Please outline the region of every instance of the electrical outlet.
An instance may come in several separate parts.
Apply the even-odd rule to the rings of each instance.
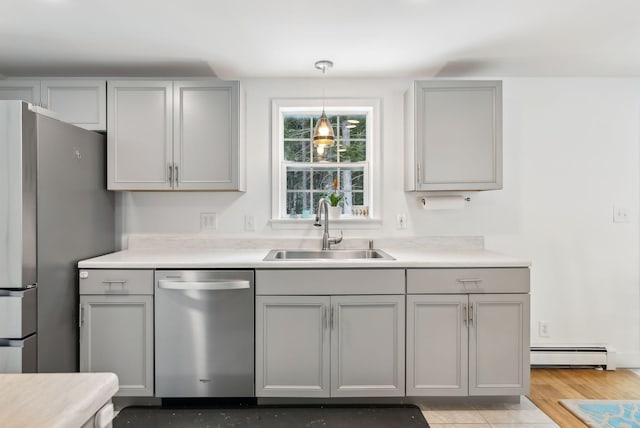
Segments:
[[[549,321],[539,321],[539,331],[538,333],[539,337],[550,337],[550,332],[551,322]]]
[[[629,222],[629,211],[627,207],[622,205],[614,205],[613,212],[613,222],[616,223],[624,223]]]
[[[398,229],[406,229],[407,227],[407,223],[406,214],[398,214],[397,216],[397,220],[396,225]]]
[[[200,216],[200,231],[212,231],[217,229],[217,221],[215,212],[211,212],[207,213],[203,212]]]
[[[255,220],[254,216],[250,215],[245,215],[244,220],[244,230],[248,232],[252,232],[255,231]]]

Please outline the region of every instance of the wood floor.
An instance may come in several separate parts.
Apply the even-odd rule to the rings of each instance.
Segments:
[[[587,427],[583,423],[557,401],[563,399],[640,399],[640,376],[627,369],[619,369],[615,371],[609,371],[590,369],[545,369],[537,368],[531,370],[531,391],[528,397],[533,403],[553,419],[560,427]]]

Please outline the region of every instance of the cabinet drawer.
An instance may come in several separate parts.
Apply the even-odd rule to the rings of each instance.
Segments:
[[[256,295],[333,295],[356,294],[405,294],[404,269],[295,269],[290,270],[256,270]]]
[[[121,294],[125,295],[130,294],[136,295],[153,294],[153,270],[110,270],[80,269],[79,290],[80,294]]]
[[[414,294],[440,294],[493,293],[528,293],[530,289],[529,268],[476,268],[444,269],[432,268],[430,269],[407,269],[407,293]]]

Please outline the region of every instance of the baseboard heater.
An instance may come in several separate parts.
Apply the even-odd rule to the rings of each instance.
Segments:
[[[599,366],[607,370],[616,370],[615,351],[611,348],[603,345],[601,346],[535,346],[531,347],[531,366],[577,367]]]

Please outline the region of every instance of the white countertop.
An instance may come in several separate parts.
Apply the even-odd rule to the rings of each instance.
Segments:
[[[54,428],[58,427],[65,428],[80,427],[100,409],[118,391],[118,380],[116,375],[112,373],[39,373],[37,374],[0,374],[0,427],[23,428]]]
[[[225,268],[392,268],[481,267],[530,267],[530,260],[513,257],[482,249],[434,249],[380,248],[396,259],[392,260],[366,259],[362,260],[313,260],[263,261],[269,249],[215,249],[187,248],[157,249],[137,248],[113,253],[81,261],[77,264],[79,268],[113,269],[173,269],[196,268],[200,269]]]

